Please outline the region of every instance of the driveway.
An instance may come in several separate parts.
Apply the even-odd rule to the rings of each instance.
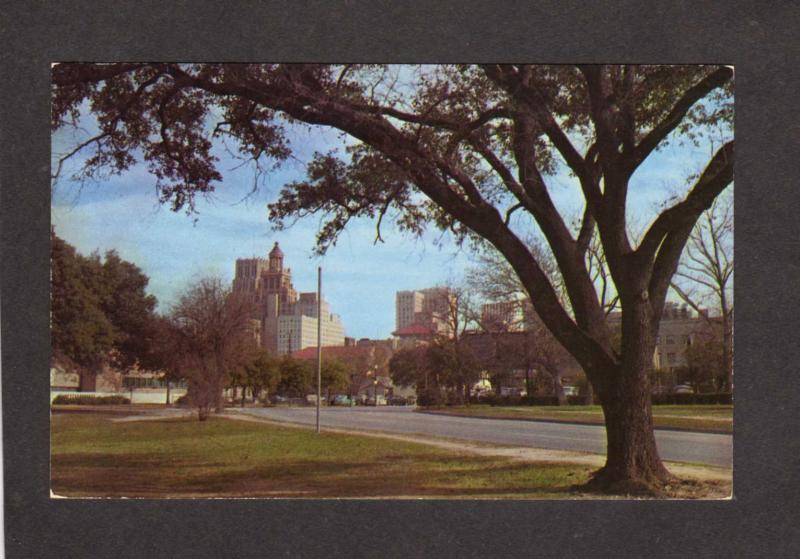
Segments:
[[[581,425],[509,420],[499,420],[413,413],[413,408],[388,406],[379,408],[365,407],[346,408],[327,407],[321,408],[321,426],[342,429],[373,430],[401,434],[451,438],[481,443],[605,454],[606,447],[605,427],[601,426]],[[658,429],[655,434],[660,456],[667,461],[688,462],[727,467],[732,467],[732,436],[724,434],[699,433]],[[237,408],[235,412],[278,421],[314,425],[316,409],[312,407]]]

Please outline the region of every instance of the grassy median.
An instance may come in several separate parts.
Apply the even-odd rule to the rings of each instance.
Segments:
[[[544,420],[582,422],[597,424],[603,424],[604,420],[600,406],[492,406],[485,404],[474,404],[469,406],[430,408],[426,411],[463,416],[490,417],[517,419],[539,419]],[[660,405],[653,407],[654,424],[658,428],[676,428],[703,431],[712,431],[733,432],[733,405]]]
[[[426,445],[386,439],[329,433],[318,436],[311,431],[216,418],[203,423],[193,419],[170,419],[127,422],[112,422],[120,416],[97,414],[57,414],[52,416],[51,488],[55,494],[65,496],[178,498],[216,496],[231,497],[330,497],[525,498],[580,498],[570,488],[587,480],[591,466],[566,464],[530,464],[509,459],[466,455]]]

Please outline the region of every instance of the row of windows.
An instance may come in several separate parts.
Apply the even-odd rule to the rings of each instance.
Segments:
[[[672,345],[676,344],[676,336],[670,335],[665,335],[665,343],[668,345]],[[687,345],[691,345],[691,341],[690,337],[686,336],[681,336],[680,338],[681,342]],[[662,336],[657,336],[656,341],[657,344],[660,344],[662,340]]]

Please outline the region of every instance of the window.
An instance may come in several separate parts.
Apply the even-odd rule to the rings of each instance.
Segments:
[[[667,356],[668,362],[671,364],[676,362],[676,354],[674,353],[668,353]]]
[[[675,342],[674,336],[669,335],[667,336],[666,337],[666,343],[669,345],[673,345]]]

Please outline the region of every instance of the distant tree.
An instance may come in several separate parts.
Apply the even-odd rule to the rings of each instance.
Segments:
[[[97,375],[106,364],[126,370],[145,358],[150,350],[148,330],[155,318],[154,311],[157,299],[146,293],[148,278],[136,265],[123,260],[113,251],[107,252],[103,260],[97,253],[85,258],[70,245],[51,232],[51,339],[54,360],[68,363],[77,368],[80,378],[80,391],[91,391],[95,389]]]
[[[102,263],[102,273],[98,278],[101,294],[101,307],[115,328],[116,334],[115,350],[113,354],[113,364],[122,369],[130,369],[147,353],[149,340],[147,334],[155,315],[156,298],[146,292],[149,279],[137,266],[120,258],[116,251],[111,250],[105,253]]]
[[[700,391],[702,385],[710,385],[716,391],[720,391],[726,388],[730,389],[728,370],[725,365],[725,343],[723,339],[723,330],[720,324],[707,324],[693,332],[691,345],[686,349],[687,370],[687,380],[691,382],[696,391]]]
[[[438,367],[444,380],[442,384],[455,391],[454,400],[469,404],[471,386],[478,380],[479,372],[476,360],[470,348],[464,344],[463,339],[466,332],[477,325],[480,314],[470,290],[464,286],[451,284],[441,287],[440,299],[429,312],[429,320],[439,325],[433,341],[427,353],[428,364],[432,367]]]
[[[253,358],[255,344],[250,327],[251,306],[249,302],[235,294],[217,278],[205,278],[188,288],[171,310],[171,318],[176,326],[177,339],[176,343],[178,366],[188,380],[189,386],[188,396],[190,403],[198,409],[198,416],[201,421],[206,420],[212,408],[221,413],[223,407],[222,394],[229,373]]]
[[[490,381],[499,388],[511,375],[514,370],[525,369],[526,391],[532,396],[535,373],[541,373],[549,377],[553,395],[558,397],[560,403],[567,403],[562,380],[564,367],[574,362],[536,313],[523,285],[507,261],[490,246],[483,244],[479,253],[476,265],[467,272],[468,284],[484,301],[505,304],[510,309],[503,317],[480,317],[477,321],[481,330],[493,338],[494,351],[486,365],[490,372]],[[613,306],[613,298],[609,294],[608,280],[601,250],[593,240],[586,256],[589,268],[598,282],[598,295],[602,305]],[[557,264],[543,243],[533,239],[528,241],[529,250],[534,254],[555,286],[565,308],[569,308],[568,299],[558,272]],[[590,385],[588,399],[592,398]]]
[[[277,389],[279,393],[291,397],[303,397],[312,392],[312,382],[315,386],[314,377],[314,371],[312,366],[312,362],[308,361],[295,359],[287,355],[280,360],[280,378]]]
[[[390,213],[401,230],[422,234],[428,224],[454,233],[457,238],[480,237],[492,244],[517,273],[543,323],[581,365],[600,398],[606,423],[607,461],[593,477],[590,488],[613,491],[657,491],[671,480],[655,446],[649,380],[657,332],[669,285],[689,235],[702,212],[733,180],[733,69],[722,65],[535,65],[513,64],[415,66],[300,64],[67,63],[52,67],[52,128],[78,124],[84,106],[98,118],[98,132],[58,159],[54,176],[71,154],[90,151],[80,176],[93,178],[99,171],[123,172],[141,156],[154,175],[161,200],[176,209],[193,209],[195,196],[210,193],[222,179],[213,150],[213,137],[232,140],[241,155],[261,171],[267,163],[279,163],[291,157],[286,131],[287,123],[334,128],[352,139],[344,153],[317,153],[308,165],[308,179],[287,185],[271,208],[271,218],[279,227],[314,212],[326,215],[317,239],[320,252],[334,243],[353,217],[376,217],[378,239],[383,218]],[[631,179],[659,148],[674,140],[705,142],[704,130],[717,125],[724,139],[682,198],[660,212],[637,243],[628,236],[627,211]],[[616,351],[606,313],[597,296],[585,259],[591,234],[597,229],[622,312],[621,345]],[[515,213],[537,223],[555,259],[571,305],[566,309],[541,264],[528,249],[512,219]],[[553,200],[551,178],[565,164],[585,202],[577,235],[566,223]]]
[[[148,322],[140,341],[145,350],[137,361],[137,366],[141,369],[159,373],[161,380],[165,382],[167,387],[165,398],[165,404],[171,404],[171,384],[186,380],[187,372],[183,366],[184,363],[180,352],[181,336],[178,325],[167,316],[155,315]]]
[[[241,387],[241,404],[244,408],[247,389],[250,390],[254,398],[258,398],[262,391],[271,392],[277,388],[280,377],[280,360],[263,350],[255,352],[251,359],[233,370],[229,376],[229,383],[231,387]]]
[[[733,241],[733,196],[731,191],[716,198],[709,209],[704,212],[691,234],[678,269],[671,284],[673,291],[686,303],[695,310],[711,329],[718,330],[718,335],[704,338],[704,354],[709,355],[714,353],[708,344],[719,343],[719,363],[712,368],[720,371],[726,387],[731,391],[733,384],[733,280],[734,264]]]
[[[455,350],[453,339],[442,337],[427,345],[422,345],[412,348],[406,348],[395,352],[389,362],[390,377],[395,385],[415,388],[422,404],[455,403],[465,403],[465,389],[472,385],[478,379],[480,371],[479,363],[468,346],[462,345],[459,350]]]
[[[404,348],[399,350],[390,358],[388,366],[391,380],[396,385],[406,387],[414,387],[420,392],[428,389],[431,384],[437,384],[429,373],[427,366],[426,358],[427,346],[418,346],[411,348]]]
[[[335,358],[326,360],[323,356],[321,371],[321,388],[324,394],[329,395],[334,392],[343,391],[349,388],[351,381],[351,370],[342,360]],[[316,367],[313,371],[316,373]],[[315,380],[313,384],[317,384]],[[317,374],[314,374],[315,379]]]

